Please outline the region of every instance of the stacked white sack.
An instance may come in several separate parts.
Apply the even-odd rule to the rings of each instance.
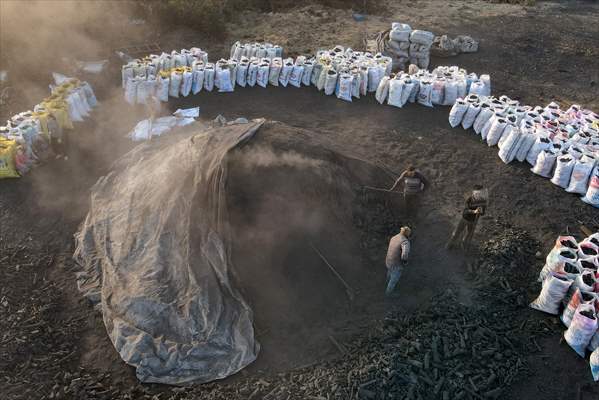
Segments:
[[[274,45],[270,43],[260,43],[256,42],[252,43],[242,43],[238,41],[232,45],[230,52],[230,59],[240,60],[243,56],[249,59],[254,57],[258,59],[266,58],[270,60],[276,57],[283,58],[283,48],[278,45]]]
[[[599,231],[578,242],[573,236],[559,236],[547,257],[545,265],[538,278],[542,283],[542,289],[538,297],[531,303],[531,307],[550,314],[556,315],[561,314],[560,318],[567,329],[564,333],[564,339],[581,357],[585,357],[587,352],[592,352],[590,364],[595,380],[599,380],[598,372],[599,362],[597,358],[599,346],[599,332],[597,311],[599,307]]]
[[[430,62],[430,50],[434,40],[434,35],[432,32],[419,30],[413,30],[410,35],[409,59],[411,64],[414,64],[421,68],[427,69]]]
[[[505,96],[499,98],[478,95],[474,80],[469,88],[470,95],[456,100],[449,114],[449,123],[453,128],[460,124],[465,129],[473,128],[489,146],[499,145],[499,156],[503,162],[508,163],[514,160],[522,162],[526,160],[532,167],[532,173],[551,179],[551,182],[569,192],[581,195],[583,201],[599,208],[599,115],[589,110],[582,109],[575,104],[563,111],[557,103],[551,103],[545,107],[534,107],[522,105],[517,101]]]
[[[412,29],[409,25],[397,22],[392,23],[392,28],[389,32],[388,51],[393,58],[395,63],[401,70],[405,69],[406,64],[409,62],[410,40],[410,36],[412,32]],[[428,64],[427,66],[423,68],[428,68]]]

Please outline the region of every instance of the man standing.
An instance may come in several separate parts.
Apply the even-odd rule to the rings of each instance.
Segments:
[[[424,176],[418,171],[417,171],[413,165],[409,165],[407,169],[403,171],[390,190],[394,191],[398,186],[403,185],[404,203],[404,208],[409,216],[416,213],[415,205],[417,204],[419,193],[423,191],[428,184],[428,182]]]
[[[405,226],[400,229],[400,233],[392,237],[390,241],[386,258],[387,276],[387,285],[385,294],[389,296],[397,284],[400,278],[403,268],[407,265],[410,249],[410,245],[409,238],[411,234],[411,229]]]
[[[464,208],[459,222],[446,246],[449,250],[459,243],[464,250],[468,250],[478,221],[479,217],[485,214],[487,204],[488,192],[480,185],[475,185],[472,192],[467,195]]]

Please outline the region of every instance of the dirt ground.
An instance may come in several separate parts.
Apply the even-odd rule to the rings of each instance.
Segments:
[[[255,364],[234,377],[209,388],[214,391],[252,376],[276,377],[277,373],[323,360],[339,359],[338,349],[330,341],[331,332],[340,343],[350,343],[389,313],[408,316],[426,308],[448,287],[454,288],[461,303],[472,304],[476,287],[467,276],[467,264],[475,258],[442,249],[462,205],[463,192],[480,181],[489,188],[492,200],[475,239],[480,242],[493,238],[505,224],[523,229],[541,244],[545,255],[557,235],[568,230],[577,233],[580,223],[599,230],[599,215],[596,210],[531,172],[525,164],[504,165],[497,156],[497,148],[487,148],[472,132],[449,128],[447,106],[428,109],[413,104],[403,109],[379,105],[372,96],[349,103],[325,96],[312,88],[242,88],[230,94],[208,93],[169,102],[170,111],[183,106],[201,106],[201,118],[263,117],[316,132],[332,146],[397,172],[414,162],[431,181],[431,187],[423,197],[418,218],[399,221],[413,223],[415,235],[413,255],[395,296],[387,300],[381,295],[384,283],[384,245],[379,246],[381,263],[372,263],[363,275],[369,280],[354,307],[332,318],[325,314],[298,330],[294,324],[257,328],[263,350]],[[84,388],[85,398],[125,398],[185,396],[187,390],[138,384],[132,369],[122,362],[105,333],[101,315],[83,300],[76,287],[72,236],[88,210],[89,188],[110,169],[110,163],[134,146],[124,136],[146,112],[126,105],[120,95],[120,76],[114,75],[97,84],[101,104],[92,121],[77,126],[69,161],[53,160],[19,180],[0,181],[0,388],[8,399],[51,398],[74,379]],[[481,40],[479,53],[432,61],[432,65],[458,65],[470,71],[491,74],[494,94],[506,94],[530,105],[544,105],[553,99],[564,104],[576,103],[599,111],[599,24],[599,5],[595,2],[539,2],[533,7],[473,1],[390,1],[379,15],[369,15],[364,23],[352,20],[351,11],[310,6],[270,15],[244,11],[230,27],[230,41],[203,43],[200,36],[185,28],[160,37],[164,50],[198,45],[208,50],[211,59],[225,54],[233,40],[268,40],[283,45],[288,53],[304,53],[339,43],[360,48],[363,37],[389,27],[391,21],[402,20],[414,27],[452,35],[467,34]],[[556,319],[538,315],[523,304],[516,317],[553,323],[526,360],[528,372],[502,394],[501,399],[595,399],[588,364],[561,342]],[[0,111],[3,117],[32,106],[17,98]],[[189,398],[204,398],[204,391],[189,390]],[[528,267],[537,272],[543,264],[538,260]],[[38,84],[40,93],[48,82]]]

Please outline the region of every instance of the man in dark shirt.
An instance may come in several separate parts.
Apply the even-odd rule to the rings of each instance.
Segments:
[[[479,218],[480,216],[485,214],[487,203],[487,191],[480,185],[475,185],[472,192],[467,195],[464,208],[460,220],[449,241],[446,246],[449,249],[453,248],[458,242],[464,250],[468,250],[471,241]]]
[[[419,195],[428,185],[428,181],[426,179],[420,172],[416,170],[414,166],[410,165],[399,177],[390,189],[392,191],[403,184],[404,206],[405,210],[408,215],[412,215],[415,214],[416,210],[415,206],[417,203]]]

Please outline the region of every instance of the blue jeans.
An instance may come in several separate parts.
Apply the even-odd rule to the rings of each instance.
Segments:
[[[393,291],[399,280],[402,272],[402,266],[400,265],[395,265],[387,269],[387,286],[385,292],[386,295],[390,295],[392,291]]]

